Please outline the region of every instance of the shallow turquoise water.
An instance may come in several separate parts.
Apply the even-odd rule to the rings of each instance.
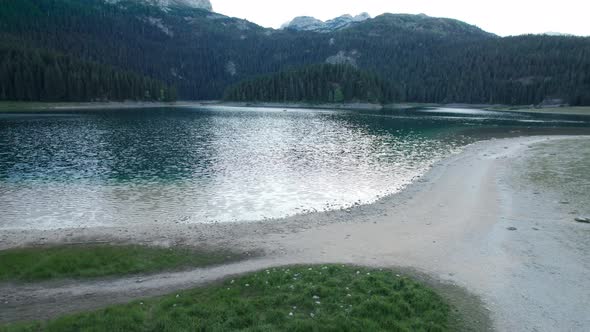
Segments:
[[[415,178],[424,174],[433,163],[474,141],[488,137],[534,133],[590,133],[590,123],[584,117],[540,116],[520,115],[472,110],[441,109],[383,113],[365,112],[236,108],[207,108],[86,111],[0,114],[0,229],[84,227],[140,223],[148,221],[189,223],[247,221],[281,217],[311,211],[343,208],[358,203],[369,203],[385,195],[397,192]]]

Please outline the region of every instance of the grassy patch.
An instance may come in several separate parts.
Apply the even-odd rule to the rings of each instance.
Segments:
[[[211,286],[162,297],[115,306],[95,312],[73,315],[46,322],[24,323],[0,327],[0,331],[150,331],[377,331],[451,331],[448,306],[438,294],[415,281],[386,271],[330,265],[325,266],[278,268],[259,272]]]
[[[25,111],[38,110],[49,109],[53,107],[60,106],[66,106],[68,103],[61,103],[39,102],[29,102],[7,101],[0,101],[0,112],[4,112]]]
[[[174,269],[212,265],[239,259],[239,255],[225,252],[197,251],[186,249],[171,249],[136,246],[113,246],[102,245],[98,246],[70,246],[29,248],[0,251],[0,281],[37,281],[64,278],[86,278],[154,272],[169,269]]]

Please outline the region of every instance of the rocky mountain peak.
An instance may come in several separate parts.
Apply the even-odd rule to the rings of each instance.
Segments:
[[[212,12],[212,6],[210,0],[130,0],[137,2],[142,2],[159,7],[163,9],[168,9],[171,7],[187,7],[200,9],[204,9]],[[106,2],[111,3],[118,3],[126,1],[131,1],[129,0],[105,0]]]
[[[289,29],[301,31],[312,31],[326,33],[346,28],[357,22],[361,22],[371,18],[368,13],[362,13],[354,17],[348,14],[326,21],[324,21],[308,16],[302,16],[294,18],[293,20],[284,24],[281,28],[284,29]]]
[[[372,18],[371,17],[367,12],[366,12],[364,12],[354,17],[353,18],[354,21],[359,22],[364,21]]]

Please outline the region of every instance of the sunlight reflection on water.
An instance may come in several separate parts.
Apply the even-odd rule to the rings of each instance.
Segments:
[[[370,203],[381,197],[398,191],[423,173],[435,162],[473,140],[448,135],[457,120],[442,121],[425,117],[372,116],[349,112],[298,110],[217,108],[209,109],[80,112],[61,116],[15,116],[0,118],[0,224],[0,229],[21,228],[54,228],[104,226],[139,223],[149,221],[190,223],[248,221],[282,217],[305,212],[344,208],[359,203]]]

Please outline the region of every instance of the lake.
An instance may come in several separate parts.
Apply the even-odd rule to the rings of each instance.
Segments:
[[[489,138],[531,134],[590,133],[590,117],[576,116],[536,115],[449,108],[381,112],[209,107],[195,108],[0,113],[0,229],[47,229],[126,225],[147,222],[202,223],[250,221],[279,218],[296,214],[343,208],[373,202],[381,197],[398,192],[429,169],[432,164],[476,141]]]

